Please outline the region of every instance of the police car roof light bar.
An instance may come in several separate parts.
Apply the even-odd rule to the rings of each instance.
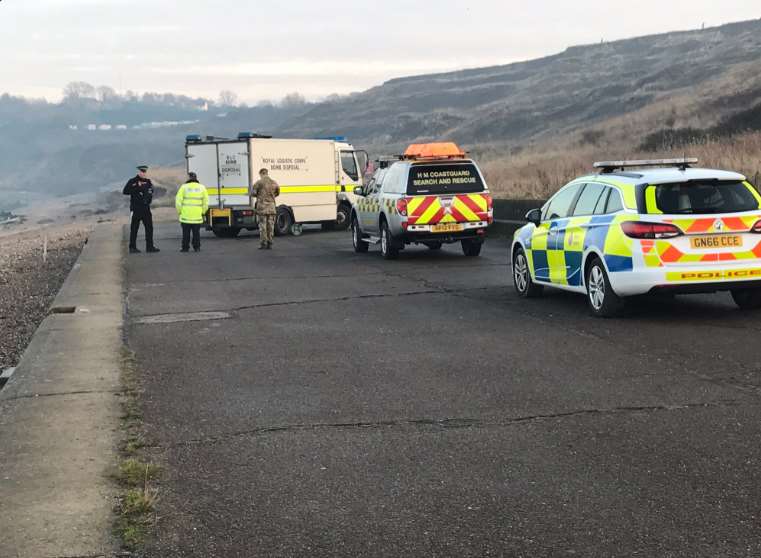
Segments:
[[[605,174],[612,173],[619,169],[623,171],[628,168],[639,167],[653,167],[657,166],[670,167],[677,167],[684,170],[699,162],[697,158],[688,158],[684,157],[682,158],[646,160],[632,160],[610,161],[594,162],[593,167],[597,169],[601,169],[601,173]]]

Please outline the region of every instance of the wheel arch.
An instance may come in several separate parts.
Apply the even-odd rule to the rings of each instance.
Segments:
[[[611,276],[604,255],[598,250],[593,248],[588,250],[584,256],[582,264],[582,269],[583,271],[581,279],[581,285],[586,287],[586,278],[589,266],[594,259],[599,259],[602,263],[608,276]]]

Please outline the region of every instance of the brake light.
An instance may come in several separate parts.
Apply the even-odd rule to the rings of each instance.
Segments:
[[[401,198],[396,201],[396,207],[399,214],[403,216],[407,216],[407,208],[408,200],[405,198]]]
[[[483,194],[483,198],[487,201],[487,223],[490,224],[493,222],[493,200],[492,196],[487,194]]]
[[[752,227],[750,232],[755,233],[761,233],[761,220],[759,220]]]
[[[626,235],[632,238],[643,239],[663,239],[676,237],[683,234],[681,230],[674,225],[665,223],[656,223],[627,221],[621,224],[621,228]]]

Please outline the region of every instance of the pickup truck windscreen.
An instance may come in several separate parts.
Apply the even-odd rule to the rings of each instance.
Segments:
[[[484,185],[479,172],[473,163],[416,164],[411,166],[407,184],[407,195],[431,195],[484,192]]]

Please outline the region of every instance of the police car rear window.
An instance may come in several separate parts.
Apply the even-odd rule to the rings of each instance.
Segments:
[[[431,164],[413,165],[410,169],[407,185],[407,193],[412,195],[421,194],[437,194],[482,192],[484,188],[483,181],[474,163],[455,163],[453,164]]]
[[[749,211],[759,209],[759,202],[750,189],[745,183],[736,181],[720,181],[693,181],[682,183],[674,183],[649,186],[655,190],[655,202],[657,209],[666,214],[697,214],[730,213]],[[649,212],[653,212],[652,208],[648,207]]]

